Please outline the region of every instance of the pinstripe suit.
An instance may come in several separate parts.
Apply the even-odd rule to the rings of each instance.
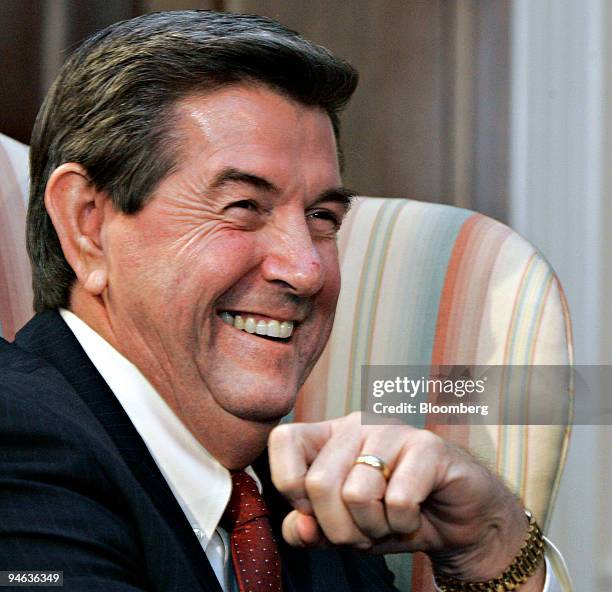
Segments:
[[[49,311],[36,316],[18,335],[14,344],[0,342],[0,570],[36,569],[63,570],[66,590],[117,592],[144,590],[188,592],[201,590],[221,592],[217,580],[186,518],[145,445],[122,408],[58,313]],[[285,591],[306,591],[393,590],[390,573],[381,559],[345,550],[306,551],[289,548],[281,543]],[[256,463],[277,532],[288,507],[270,484],[266,461],[263,457]]]

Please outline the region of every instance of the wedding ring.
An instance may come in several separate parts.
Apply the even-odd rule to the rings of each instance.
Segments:
[[[390,471],[388,467],[384,461],[380,458],[374,455],[367,454],[358,456],[354,464],[363,464],[371,467],[376,469],[380,471],[385,480],[388,480],[390,476]]]

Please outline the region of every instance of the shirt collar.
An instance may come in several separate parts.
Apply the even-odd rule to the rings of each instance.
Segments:
[[[231,477],[229,471],[216,460],[199,442],[181,421],[135,365],[121,354],[96,332],[72,312],[60,308],[60,314],[79,342],[126,412],[148,449],[193,528],[199,530],[198,535],[205,549],[219,523],[231,494]],[[261,491],[261,483],[249,466],[246,471],[254,477]]]

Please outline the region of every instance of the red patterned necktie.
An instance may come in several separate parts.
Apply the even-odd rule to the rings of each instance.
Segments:
[[[232,494],[224,515],[222,524],[230,534],[230,544],[235,575],[241,592],[281,592],[281,568],[279,555],[268,518],[269,512],[260,494],[253,478],[243,471],[234,471],[232,475]]]

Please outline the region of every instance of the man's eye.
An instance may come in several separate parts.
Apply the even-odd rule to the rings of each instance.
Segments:
[[[264,221],[263,215],[266,211],[256,201],[249,199],[244,199],[231,202],[223,208],[224,214],[227,220],[234,224],[237,228],[248,229],[254,229],[259,228]]]
[[[258,207],[254,201],[250,200],[242,200],[231,203],[227,208],[237,208],[255,211],[257,211]]]
[[[327,210],[317,210],[308,214],[308,218],[316,229],[324,232],[327,231],[335,232],[340,228],[341,222],[336,214]]]

